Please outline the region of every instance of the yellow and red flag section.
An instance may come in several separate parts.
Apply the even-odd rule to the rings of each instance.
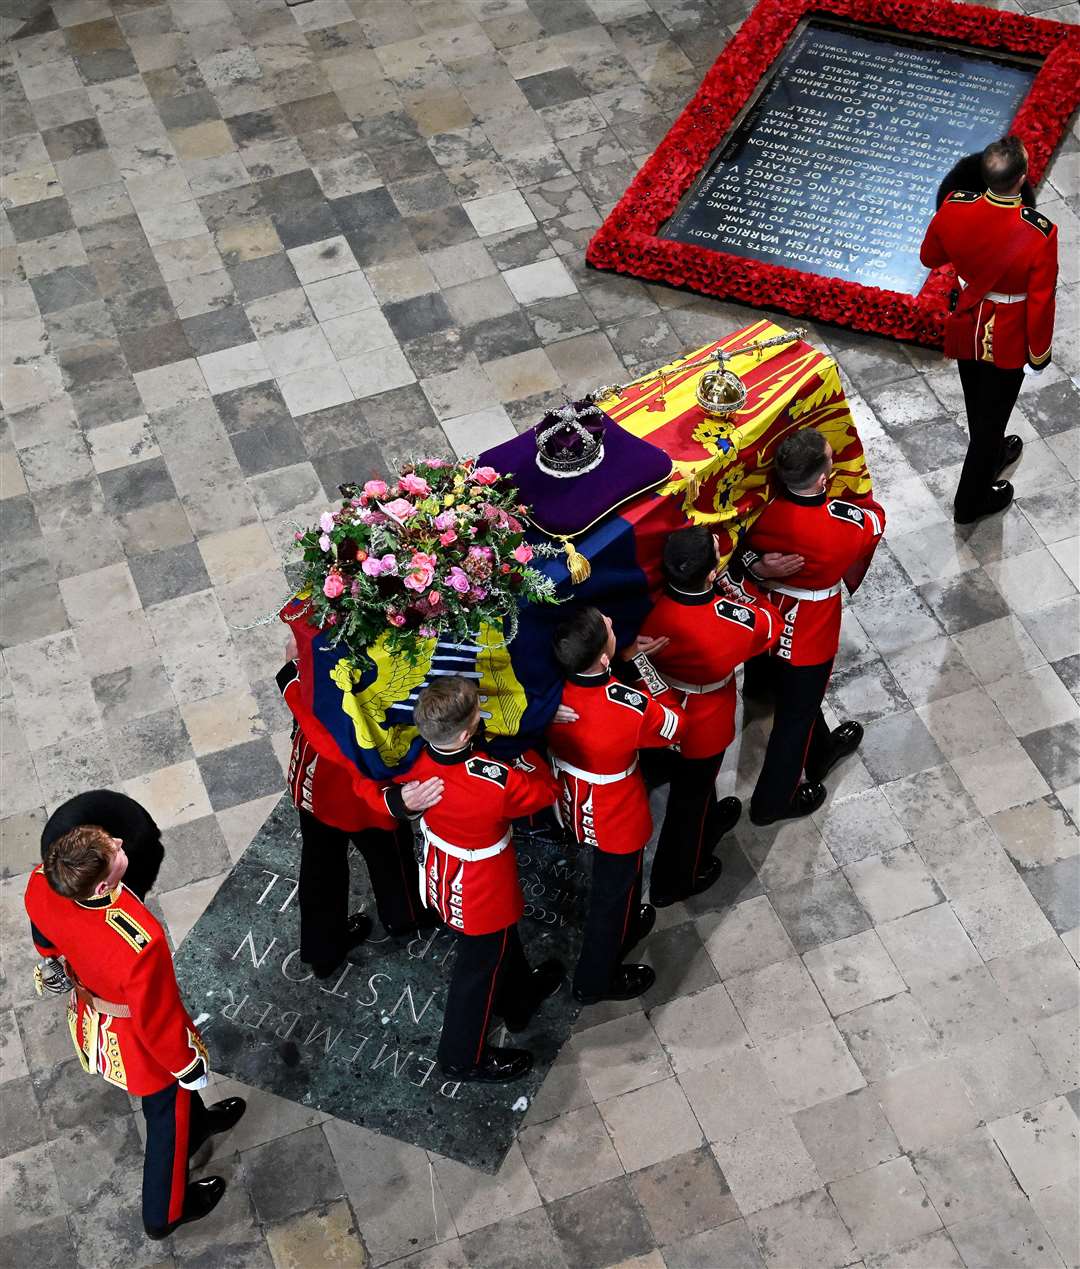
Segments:
[[[730,553],[740,532],[753,522],[771,496],[771,467],[777,445],[788,433],[811,426],[822,432],[833,448],[835,468],[830,493],[859,499],[872,493],[870,476],[834,358],[801,341],[734,356],[727,363],[747,387],[746,404],[728,420],[718,421],[706,415],[695,398],[701,376],[711,368],[709,364],[693,366],[718,349],[734,350],[750,342],[780,335],[783,329],[764,318],[720,340],[688,352],[675,361],[624,389],[615,401],[605,400],[601,405],[615,422],[670,454],[679,473],[658,492],[680,500],[683,511],[693,522],[714,525],[727,540],[725,556]]]

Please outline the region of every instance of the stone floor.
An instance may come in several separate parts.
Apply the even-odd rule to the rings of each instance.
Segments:
[[[1077,123],[1048,174],[1039,205],[1061,227],[1063,267],[1055,366],[1025,387],[1015,421],[1027,444],[1010,512],[961,534],[947,509],[964,443],[956,374],[935,355],[829,329],[811,333],[840,360],[890,526],[871,576],[849,609],[830,706],[867,724],[866,742],[816,819],[765,832],[741,826],[727,852],[739,902],[669,908],[647,950],[659,982],[645,1002],[585,1013],[497,1178],[258,1093],[214,1164],[231,1186],[215,1216],[155,1246],[138,1232],[139,1121],[125,1097],[77,1071],[58,1010],[33,999],[20,897],[46,811],[88,785],[118,786],[146,803],[167,830],[168,857],[154,906],[181,941],[278,796],[287,723],[273,689],[282,635],[257,623],[286,593],[279,552],[343,480],[385,469],[416,450],[472,452],[531,424],[558,394],[612,380],[746,323],[749,311],[585,270],[583,246],[750,7],[741,0],[321,0],[290,9],[280,0],[60,0],[20,27],[34,4],[7,0],[0,15],[4,193],[0,232],[3,267],[3,873],[0,1264],[270,1266],[551,1267],[1076,1266],[1077,972],[1080,938],[1078,527],[1080,392]],[[752,776],[767,720],[750,718],[723,780],[741,791]],[[1075,22],[1075,5],[1026,7]]]

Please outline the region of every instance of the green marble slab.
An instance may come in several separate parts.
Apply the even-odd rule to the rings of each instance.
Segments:
[[[528,1078],[503,1086],[446,1081],[434,1061],[456,940],[442,927],[406,942],[389,939],[377,924],[373,938],[356,950],[336,981],[313,979],[298,958],[299,916],[296,893],[300,846],[297,816],[288,797],[283,797],[174,957],[182,990],[193,1016],[208,1015],[201,1028],[210,1048],[212,1069],[256,1087],[493,1173],[501,1163],[526,1112],[519,1099],[533,1100],[579,1013],[565,984],[544,1006],[528,1031],[509,1039],[498,1025],[491,1039],[530,1047],[537,1061]],[[587,882],[587,858],[551,833],[515,833],[527,910],[520,929],[531,963],[556,955],[572,970],[578,952]],[[362,858],[353,856],[353,907],[374,910]]]

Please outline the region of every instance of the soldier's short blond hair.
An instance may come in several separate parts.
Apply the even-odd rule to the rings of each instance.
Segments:
[[[428,742],[436,746],[448,746],[457,742],[462,732],[470,726],[479,702],[479,693],[474,681],[456,676],[438,679],[420,692],[415,709],[415,721],[421,736]]]

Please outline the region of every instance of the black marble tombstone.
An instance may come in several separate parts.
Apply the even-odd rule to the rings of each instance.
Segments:
[[[501,1087],[445,1080],[435,1060],[455,939],[444,927],[404,942],[377,933],[347,961],[336,981],[316,981],[299,961],[296,893],[300,844],[296,811],[284,796],[175,955],[183,996],[210,1046],[213,1069],[284,1097],[494,1173],[578,1014],[566,985],[545,1004],[528,1031],[509,1039],[499,1026],[492,1037],[495,1042],[523,1044],[534,1052],[537,1062],[528,1078]],[[526,905],[521,932],[532,963],[556,955],[572,970],[580,944],[588,860],[553,831],[515,833]],[[362,861],[353,866],[354,905],[374,909]]]
[[[817,18],[802,22],[761,90],[703,170],[659,236],[765,262],[915,295],[928,275],[917,258],[922,236],[935,208],[934,195],[939,182],[957,160],[1004,134],[1038,70],[1038,61]]]

